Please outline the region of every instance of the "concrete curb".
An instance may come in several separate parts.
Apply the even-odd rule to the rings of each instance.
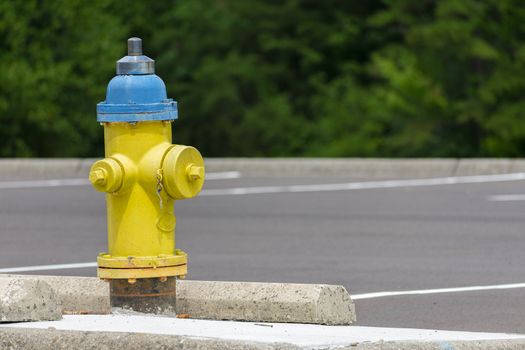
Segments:
[[[525,172],[525,159],[416,159],[332,158],[222,158],[218,159],[205,159],[208,171],[239,171],[244,176],[264,176],[273,177],[294,176],[298,177],[305,176],[323,176],[378,179],[395,178],[413,178],[484,175],[520,172]]]
[[[345,288],[341,286],[308,284],[266,283],[231,282],[195,281],[178,281],[177,312],[190,314],[190,318],[285,323],[305,323],[335,325],[348,325],[356,321],[354,304]]]
[[[11,158],[0,159],[0,179],[41,178],[88,177],[89,170],[95,159],[81,158],[39,158],[37,159]]]
[[[355,321],[355,307],[345,287],[329,285],[272,283],[224,282],[183,280],[177,282],[177,301],[176,308],[178,314],[187,314],[192,318],[218,320],[236,320],[241,321],[307,323],[333,325],[348,325]],[[109,314],[111,310],[109,302],[109,288],[107,283],[92,277],[33,276],[27,275],[0,275],[0,279],[23,279],[46,282],[53,288],[61,301],[64,313],[71,314]]]
[[[31,349],[52,350],[73,349],[86,350],[123,348],[133,350],[149,349],[153,350],[162,349],[174,349],[197,350],[205,349],[216,350],[222,349],[245,350],[249,349],[262,350],[332,349],[343,350],[472,350],[476,349],[495,350],[520,350],[525,348],[525,340],[496,340],[474,341],[457,341],[449,342],[445,341],[419,342],[400,341],[384,342],[370,342],[354,343],[347,346],[340,346],[302,347],[286,343],[268,343],[232,340],[225,340],[213,338],[201,338],[182,336],[139,333],[106,332],[84,331],[71,331],[51,329],[5,328],[0,326],[0,349]]]
[[[44,276],[22,275],[0,275],[0,279],[22,279],[45,282],[52,288],[60,300],[64,314],[107,314],[111,313],[109,297],[109,284],[104,282],[97,278],[89,277],[59,276]]]
[[[60,306],[60,299],[50,285],[44,281],[35,279],[13,278],[8,279],[0,278],[0,323],[5,322],[15,322],[38,321],[57,320],[62,317],[62,310]]]
[[[206,158],[207,172],[240,171],[244,177],[315,177],[330,176],[334,177],[384,179],[389,178],[417,178],[500,174],[504,173],[525,172],[525,159],[483,159],[479,158],[467,159],[385,159],[363,158]],[[94,159],[85,158],[43,159],[14,159],[0,159],[0,180],[27,178],[64,178],[73,177],[86,178]]]

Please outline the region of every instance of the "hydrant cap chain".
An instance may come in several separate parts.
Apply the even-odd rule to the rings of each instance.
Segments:
[[[97,122],[138,122],[143,121],[174,120],[178,118],[177,102],[167,98],[166,87],[161,78],[155,75],[154,60],[142,54],[142,39],[133,37],[128,40],[128,55],[117,61],[117,74],[108,85],[106,95],[106,100],[97,105]]]

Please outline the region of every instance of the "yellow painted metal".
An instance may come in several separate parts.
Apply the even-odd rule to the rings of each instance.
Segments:
[[[192,198],[199,192],[203,185],[205,176],[204,171],[204,162],[200,154],[195,148],[191,147],[175,145],[168,151],[167,156],[163,164],[163,173],[166,174],[170,173],[174,175],[166,178],[165,184],[167,192],[175,199],[181,199]],[[186,168],[179,166],[179,164],[187,164]]]
[[[89,178],[95,189],[106,193],[108,230],[108,253],[99,257],[99,273],[103,270],[101,278],[145,278],[186,274],[186,255],[175,253],[175,233],[176,219],[174,213],[174,200],[195,197],[202,188],[204,180],[204,163],[201,155],[194,147],[171,144],[171,123],[166,121],[147,121],[135,123],[119,122],[104,123],[105,159],[95,162],[90,171]],[[128,261],[126,270],[137,269],[136,276],[131,272],[114,272],[115,267],[123,267],[123,261]],[[146,268],[152,266],[163,267],[165,274],[159,275],[156,268]],[[138,265],[129,268],[129,261]],[[113,277],[123,275],[127,277]]]
[[[172,266],[182,265],[187,264],[187,254],[179,251],[177,255],[146,256],[134,257],[112,257],[111,255],[104,253],[99,254],[97,261],[99,267],[108,268],[152,268]]]
[[[104,279],[129,279],[152,278],[157,278],[173,276],[179,276],[183,278],[187,273],[187,265],[180,265],[178,266],[174,266],[155,268],[145,268],[125,269],[103,268],[99,267],[97,270],[97,274],[99,278]]]
[[[112,158],[108,158],[106,159],[97,161],[92,167],[92,171],[90,172],[89,177],[90,181],[95,188],[101,192],[105,192],[112,193],[117,191],[121,188],[122,184],[123,176],[123,172],[121,164],[116,160]]]

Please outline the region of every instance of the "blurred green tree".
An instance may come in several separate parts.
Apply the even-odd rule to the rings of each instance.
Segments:
[[[143,37],[145,54],[156,59],[158,74],[165,80],[169,95],[179,101],[180,119],[174,123],[174,142],[196,145],[207,156],[441,156],[456,157],[479,156],[522,156],[525,151],[525,123],[521,123],[525,105],[521,98],[525,89],[525,9],[518,0],[397,0],[369,1],[347,0],[251,0],[134,1],[98,0],[87,2],[79,0],[19,1],[0,0],[0,57],[3,67],[0,72],[0,156],[94,156],[102,153],[102,131],[95,121],[95,104],[103,99],[107,83],[114,74],[114,62],[125,54],[125,38],[132,36]]]
[[[93,116],[95,112],[95,102],[103,98],[108,77],[114,69],[114,61],[121,53],[120,47],[115,44],[125,39],[125,27],[121,26],[120,18],[108,13],[109,0],[91,0],[88,7],[83,0],[53,1],[24,0],[20,1],[0,1],[0,61],[2,65],[0,74],[0,156],[82,156],[93,155],[102,139],[102,133]]]
[[[323,143],[328,144],[327,148],[318,147],[314,151],[324,155],[397,156],[442,156],[457,157],[480,156],[522,156],[524,152],[525,132],[523,96],[525,92],[524,68],[525,36],[525,10],[519,1],[508,0],[462,0],[422,1],[398,0],[385,2],[386,8],[370,15],[366,25],[372,32],[383,33],[384,43],[373,52],[363,70],[366,75],[365,84],[356,82],[350,74],[338,78],[329,83],[318,103],[326,117],[323,121]]]

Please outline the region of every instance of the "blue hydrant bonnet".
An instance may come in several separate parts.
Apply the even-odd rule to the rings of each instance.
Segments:
[[[178,118],[177,102],[167,98],[166,87],[161,78],[154,74],[155,70],[154,60],[142,54],[142,39],[133,37],[128,40],[128,55],[117,61],[116,68],[117,74],[108,85],[106,95],[106,100],[97,105],[97,122],[132,122],[162,120],[174,120]]]

